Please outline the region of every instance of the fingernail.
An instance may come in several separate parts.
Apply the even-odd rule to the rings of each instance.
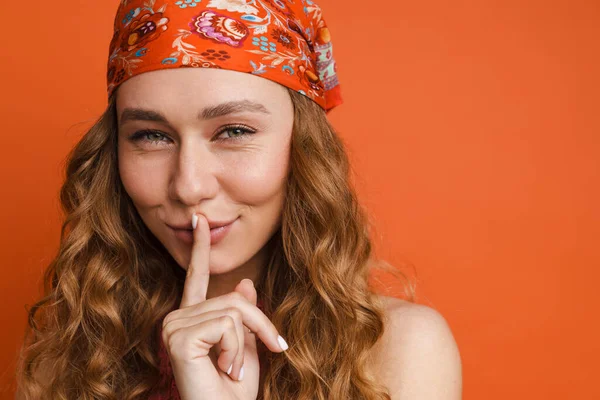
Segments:
[[[233,364],[229,367],[229,368],[227,372],[228,376],[230,374],[232,370]]]
[[[288,349],[288,345],[284,339],[279,335],[277,339],[281,347],[284,351]]]
[[[243,364],[240,370],[239,377],[240,382],[243,378],[244,372],[244,368]]]
[[[192,225],[194,230],[196,229],[198,218],[198,216],[194,213],[192,217]]]

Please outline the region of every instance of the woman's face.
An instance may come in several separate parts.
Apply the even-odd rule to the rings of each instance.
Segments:
[[[177,237],[171,226],[190,225],[193,212],[202,214],[210,221],[235,221],[222,239],[210,247],[210,274],[221,274],[256,262],[264,252],[264,246],[280,225],[289,161],[289,153],[293,122],[293,105],[285,87],[267,79],[236,71],[215,69],[179,68],[142,73],[124,82],[117,91],[119,173],[124,186],[145,224],[162,243],[181,267],[187,270],[192,246],[190,242]]]

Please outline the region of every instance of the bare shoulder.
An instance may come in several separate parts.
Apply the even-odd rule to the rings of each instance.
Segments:
[[[456,342],[445,318],[436,310],[427,306],[413,303],[396,298],[384,296],[376,296],[384,305],[385,312],[384,333],[372,350],[371,367],[375,377],[388,389],[392,399],[410,400],[414,399],[425,400],[431,399],[446,400],[458,400],[462,398],[462,369],[460,356]]]

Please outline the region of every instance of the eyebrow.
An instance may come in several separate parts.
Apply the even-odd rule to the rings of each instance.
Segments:
[[[240,100],[238,101],[231,101],[212,106],[206,107],[199,112],[197,118],[203,120],[211,119],[235,113],[247,111],[256,113],[271,114],[265,106],[260,103],[249,100]],[[168,120],[160,112],[138,108],[125,108],[121,115],[120,126],[128,121],[150,121],[168,123]]]

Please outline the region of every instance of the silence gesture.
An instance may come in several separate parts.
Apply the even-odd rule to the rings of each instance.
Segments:
[[[165,317],[163,323],[162,339],[170,359],[176,383],[182,400],[255,400],[258,394],[259,376],[259,361],[256,342],[256,336],[263,341],[269,350],[279,352],[286,350],[287,345],[267,316],[256,306],[257,294],[251,279],[244,279],[235,288],[233,292],[207,300],[206,296],[210,275],[209,270],[210,230],[206,219],[202,214],[193,219],[194,229],[193,233],[194,241],[180,306]]]

